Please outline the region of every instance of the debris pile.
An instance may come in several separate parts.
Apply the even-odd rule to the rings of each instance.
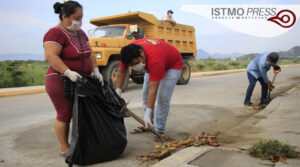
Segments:
[[[191,138],[177,142],[174,140],[169,140],[167,141],[161,145],[156,145],[154,150],[155,151],[150,154],[152,155],[146,155],[140,156],[141,160],[144,162],[150,160],[160,160],[165,158],[171,155],[172,153],[173,152],[178,149],[193,146],[207,145],[217,147],[220,145],[217,141],[217,136],[221,133],[219,132],[215,133],[217,134],[212,135],[208,133],[204,132],[200,135],[198,135],[192,138]]]

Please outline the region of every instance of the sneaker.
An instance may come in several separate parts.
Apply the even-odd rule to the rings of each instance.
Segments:
[[[260,103],[259,105],[265,106],[269,104],[271,100],[269,99],[263,99]]]
[[[251,108],[254,108],[256,106],[251,102],[245,102],[244,105]]]

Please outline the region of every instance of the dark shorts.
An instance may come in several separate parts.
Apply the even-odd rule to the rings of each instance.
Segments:
[[[60,77],[55,73],[50,74],[46,75],[45,82],[45,88],[52,102],[53,103],[57,113],[56,119],[59,121],[66,123],[70,123],[70,121],[72,117],[72,109],[70,99],[65,98],[64,95],[64,90],[63,83]]]

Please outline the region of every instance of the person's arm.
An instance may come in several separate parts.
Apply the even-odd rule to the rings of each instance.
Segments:
[[[149,84],[149,90],[148,94],[147,107],[145,112],[144,115],[145,128],[153,128],[153,125],[151,119],[151,114],[155,104],[157,92],[159,84],[159,81],[150,81]]]
[[[159,81],[150,81],[149,84],[148,101],[147,99],[147,108],[152,109],[153,109],[155,104],[157,92],[159,84]]]
[[[266,67],[264,66],[259,65],[259,70],[263,79],[265,83],[269,82],[269,79],[268,79]]]
[[[51,66],[53,68],[58,72],[61,74],[63,74],[69,78],[72,82],[77,82],[75,81],[79,78],[77,77],[81,78],[81,75],[76,72],[71,70],[67,67],[59,56],[61,52],[62,49],[61,46],[57,45],[58,44],[47,42],[49,43],[44,43],[45,58]]]
[[[117,75],[116,84],[116,88],[121,90],[123,86],[126,75],[128,69],[124,69],[119,67]]]
[[[176,23],[176,22],[173,17],[172,15],[170,22],[175,25]]]
[[[54,43],[50,42],[46,43],[44,45],[45,58],[48,62],[52,68],[53,68],[61,74],[65,74],[64,73],[68,68],[64,63],[60,57],[60,54],[62,50],[61,46],[58,45]]]
[[[103,87],[104,85],[103,77],[99,70],[96,59],[95,53],[93,52],[91,52],[91,54],[89,58],[89,60],[93,68],[93,73],[92,75],[96,76],[98,79],[100,83],[101,81]],[[91,48],[89,42],[87,42],[87,44],[91,51]]]
[[[95,54],[94,52],[91,52],[91,54],[89,58],[89,60],[93,68],[97,68],[98,67]],[[88,41],[87,43],[89,48],[91,49],[91,47]]]
[[[264,59],[261,58],[258,62],[258,67],[262,77],[265,82],[266,83],[270,82],[269,81],[267,74],[267,65]]]

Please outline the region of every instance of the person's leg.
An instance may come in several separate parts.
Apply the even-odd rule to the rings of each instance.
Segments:
[[[69,146],[70,146],[68,141],[69,127],[69,123],[62,122],[57,120],[55,120],[55,129],[57,137],[61,146],[61,153],[63,154],[68,152]]]
[[[171,96],[172,96],[174,89],[179,78],[181,73],[181,70],[175,70],[171,69],[166,71],[165,77],[164,79],[160,81],[158,90],[157,95],[157,108],[156,125],[155,130],[160,132],[164,132],[168,114],[169,113]]]
[[[70,99],[65,98],[64,95],[64,89],[62,81],[58,75],[54,75],[50,75],[46,76],[45,83],[45,87],[48,94],[56,110],[57,115],[56,116],[56,120],[54,124],[54,126],[58,140],[61,146],[61,148],[60,152],[63,154],[67,152],[68,152],[69,144],[68,140],[69,132],[69,127],[70,121],[72,117],[72,109]]]
[[[149,89],[149,73],[145,73],[144,78],[143,88],[142,92],[143,100],[143,109],[144,113],[145,113],[147,106],[148,95]],[[153,125],[154,111],[154,107],[152,111],[151,118],[152,123]]]
[[[247,89],[246,95],[244,103],[246,105],[251,104],[251,98],[254,88],[256,84],[257,80],[251,73],[247,72],[248,79],[249,81],[249,85]]]
[[[261,104],[268,104],[269,102],[269,101],[267,97],[268,92],[268,88],[267,83],[264,82],[263,78],[259,78],[258,81],[260,82],[261,86]]]

